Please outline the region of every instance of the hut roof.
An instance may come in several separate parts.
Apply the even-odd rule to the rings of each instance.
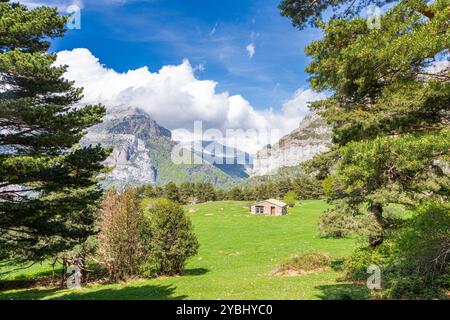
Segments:
[[[263,200],[256,203],[256,205],[257,205],[264,202],[268,202],[277,206],[282,207],[287,206],[287,204],[280,200],[274,199],[266,199],[268,200]]]

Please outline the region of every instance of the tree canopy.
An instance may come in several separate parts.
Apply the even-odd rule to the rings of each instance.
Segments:
[[[368,203],[380,226],[387,225],[383,219],[383,206],[389,203],[399,203],[409,206],[414,206],[424,199],[431,197],[444,201],[448,200],[450,182],[448,172],[449,151],[450,87],[448,48],[450,11],[448,1],[438,0],[428,4],[422,1],[398,1],[381,16],[379,29],[370,28],[365,19],[357,16],[347,20],[343,16],[331,18],[327,23],[319,21],[315,24],[323,30],[323,39],[311,43],[304,51],[313,58],[306,70],[311,76],[309,80],[312,88],[331,93],[327,99],[313,103],[312,108],[326,119],[333,129],[333,146],[331,151],[317,157],[305,166],[323,178],[331,174],[336,176],[335,180],[342,188],[339,193],[351,210],[358,211],[361,204]],[[295,26],[302,27],[330,6],[335,7],[354,3],[345,1],[294,1],[286,0],[281,3],[282,14],[291,17]],[[304,8],[309,5],[313,7],[313,11]],[[359,4],[380,3],[368,1]]]
[[[73,248],[95,232],[96,207],[102,192],[97,186],[96,176],[104,169],[102,164],[109,152],[99,146],[80,147],[79,143],[88,128],[100,122],[106,109],[100,105],[79,106],[83,90],[75,87],[73,83],[63,78],[67,66],[55,66],[56,55],[47,53],[50,46],[49,40],[64,36],[66,19],[54,9],[40,6],[31,10],[20,4],[0,1],[0,230],[0,246],[22,259],[41,260],[50,255]]]
[[[450,9],[448,0],[425,1],[419,0],[392,1],[380,17],[380,24],[375,28],[358,14],[368,4],[386,5],[391,1],[301,0],[284,0],[281,4],[282,14],[291,18],[294,25],[300,28],[312,24],[323,29],[323,38],[308,45],[305,51],[313,59],[306,70],[310,75],[309,81],[313,89],[329,92],[328,98],[311,104],[312,109],[324,117],[333,130],[333,144],[330,151],[316,157],[304,166],[323,181],[324,192],[335,206],[320,218],[320,228],[324,236],[343,236],[356,230],[366,235],[370,246],[356,250],[346,261],[344,268],[348,277],[353,280],[367,280],[367,266],[375,264],[383,269],[383,289],[392,297],[438,297],[449,288],[444,280],[448,277],[449,227],[448,205],[450,192],[449,162],[450,158],[450,88],[449,37]],[[412,218],[392,215],[392,206],[411,209],[415,213]],[[324,15],[329,13],[329,8],[336,9],[336,14],[326,22],[322,21]]]
[[[302,29],[308,26],[316,26],[320,25],[325,15],[331,19],[341,19],[352,18],[362,13],[364,9],[371,5],[382,7],[399,1],[397,0],[283,0],[279,5],[282,15],[290,18],[294,26]],[[427,5],[425,1],[419,0],[407,0],[408,5],[429,18],[434,17],[434,12]]]

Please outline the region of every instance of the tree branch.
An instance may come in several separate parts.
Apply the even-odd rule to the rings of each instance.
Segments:
[[[420,1],[417,2],[413,0],[414,1],[405,0],[406,5],[418,12],[424,16],[431,20],[434,18],[435,14],[433,10],[424,2]]]

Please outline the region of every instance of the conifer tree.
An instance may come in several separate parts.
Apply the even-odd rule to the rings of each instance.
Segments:
[[[383,208],[390,203],[398,203],[413,207],[426,198],[435,198],[441,201],[448,201],[450,182],[445,167],[449,160],[450,140],[449,124],[450,120],[450,80],[448,62],[448,48],[450,12],[448,0],[439,0],[429,3],[419,0],[409,1],[399,1],[381,17],[379,29],[370,27],[365,19],[357,17],[350,19],[332,19],[327,23],[317,22],[324,32],[324,38],[308,45],[305,52],[314,59],[307,68],[312,88],[333,93],[329,98],[312,104],[313,109],[323,116],[333,128],[333,148],[329,153],[316,157],[310,166],[322,176],[334,169],[342,186],[341,197],[345,200],[349,210],[358,211],[363,203],[367,203],[370,211],[383,231],[390,226],[383,215]],[[351,1],[316,1],[309,11],[306,7],[308,1],[285,0],[281,5],[282,13],[292,18],[294,25],[303,27],[326,8],[335,4],[351,4]],[[380,235],[372,244],[379,244],[384,236]]]
[[[103,168],[102,164],[109,152],[99,146],[80,147],[79,143],[88,128],[100,122],[105,112],[104,106],[99,105],[74,107],[82,97],[82,90],[74,87],[73,83],[63,78],[67,67],[54,65],[57,55],[46,53],[50,46],[49,39],[61,38],[65,32],[66,18],[59,15],[55,8],[40,7],[30,10],[23,5],[3,0],[0,4],[0,248],[14,257],[37,261],[74,247],[96,232],[94,226],[98,201],[102,194],[97,185],[96,177]]]
[[[180,195],[179,190],[177,186],[174,182],[169,182],[164,188],[164,197],[172,201],[176,202],[180,202]]]

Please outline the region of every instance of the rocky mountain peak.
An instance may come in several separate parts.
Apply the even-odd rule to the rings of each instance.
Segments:
[[[161,126],[144,111],[138,108],[127,108],[123,106],[109,108],[103,122],[89,129],[87,134],[80,143],[86,145],[99,143],[105,146],[112,147],[113,151],[105,162],[112,170],[105,175],[103,181],[103,187],[115,186],[120,189],[127,185],[154,184],[164,184],[170,181],[178,183],[189,181],[193,182],[208,181],[222,186],[231,185],[234,181],[246,178],[245,174],[241,174],[246,168],[237,168],[237,172],[231,171],[230,167],[222,168],[206,161],[202,164],[184,164],[178,165],[172,162],[171,155],[174,146],[179,144],[172,139],[171,131]],[[187,149],[195,156],[194,150]]]
[[[310,159],[319,153],[327,151],[331,143],[332,134],[331,129],[326,123],[325,120],[318,115],[313,113],[307,116],[302,120],[297,129],[280,139],[276,144],[267,146],[261,150],[256,154],[254,162],[253,175],[263,175],[276,173],[279,168],[296,166]]]
[[[109,117],[107,117],[106,122],[109,122],[107,130],[109,134],[130,134],[141,140],[146,140],[152,137],[163,137],[171,139],[171,131],[157,124],[157,122],[150,117],[148,113],[138,108],[128,108],[121,111],[111,111]]]

